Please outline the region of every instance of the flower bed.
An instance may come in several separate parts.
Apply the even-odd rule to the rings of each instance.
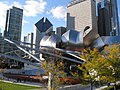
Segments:
[[[71,85],[78,84],[79,84],[81,80],[79,79],[68,77],[69,78],[65,77],[67,78],[60,78],[60,81],[64,83],[63,84]]]
[[[14,79],[18,81],[27,81],[34,82],[47,83],[48,79],[44,79],[40,76],[33,76],[25,75],[13,74],[9,74],[7,73],[3,75],[5,76],[5,77]],[[80,82],[80,80],[75,78],[67,77],[65,78],[59,78],[62,85],[63,84],[70,85],[79,84]]]

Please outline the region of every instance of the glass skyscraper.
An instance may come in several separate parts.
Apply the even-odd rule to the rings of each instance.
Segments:
[[[101,36],[110,36],[108,35],[113,36],[120,36],[119,22],[118,11],[118,1],[116,0],[97,0],[98,4],[98,31]]]
[[[12,9],[7,10],[6,21],[5,27],[4,36],[5,37],[17,43],[18,45],[21,40],[22,23],[23,15],[23,10],[19,8],[13,6]]]
[[[101,2],[99,1],[97,5],[98,11],[98,32],[100,36],[110,36],[110,32],[112,32],[112,25],[111,22],[112,24],[111,19],[113,16],[112,11],[112,7],[111,3],[107,0],[101,0]]]
[[[4,37],[14,42],[19,45],[21,40],[22,23],[23,15],[23,10],[19,8],[13,6],[13,7],[8,10],[7,11],[6,18],[5,29],[4,33]],[[19,49],[14,45],[7,42],[4,42],[4,53],[14,56],[15,56],[17,55],[15,51]],[[19,68],[23,67],[24,64],[15,60],[11,59],[7,59],[7,64],[8,62],[10,66],[7,68],[14,68],[21,69]],[[11,52],[12,51],[14,52]],[[10,52],[12,53],[9,53]]]
[[[117,2],[118,4],[117,0],[110,0],[112,7],[113,12],[112,23],[112,30],[115,31],[115,35],[118,36],[120,36],[119,22],[118,13],[118,6]]]

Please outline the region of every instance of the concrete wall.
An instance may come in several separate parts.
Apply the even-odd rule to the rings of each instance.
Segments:
[[[85,1],[78,3],[68,7],[67,10],[67,29],[73,29],[79,31],[83,30],[86,26],[90,26],[92,29],[97,30],[97,24],[96,9],[96,3],[92,0],[85,0]]]

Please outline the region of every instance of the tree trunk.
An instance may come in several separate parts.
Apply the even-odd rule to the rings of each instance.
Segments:
[[[116,88],[116,83],[115,81],[114,90],[118,90]]]
[[[91,89],[89,90],[93,90],[93,83],[91,79]]]
[[[115,80],[114,85],[115,83],[114,88],[114,90],[116,90],[116,84],[117,78],[115,73]]]
[[[48,82],[48,90],[52,90],[52,75],[49,71]]]

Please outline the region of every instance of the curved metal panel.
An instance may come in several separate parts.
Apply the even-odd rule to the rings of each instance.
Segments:
[[[98,39],[97,37],[96,41],[95,39],[91,45],[91,47],[98,48],[98,49],[103,47],[105,45],[102,39],[101,38],[100,36]]]
[[[53,35],[51,36],[44,36],[41,41],[40,44],[40,46],[45,46],[52,47],[56,47],[56,46],[60,39],[57,35]]]
[[[72,45],[76,45],[83,46],[83,34],[84,30],[83,30],[80,32],[73,30],[68,30],[67,32],[62,35],[62,42],[65,43]]]
[[[101,37],[103,41],[106,45],[115,44],[120,44],[120,36],[103,36]]]

